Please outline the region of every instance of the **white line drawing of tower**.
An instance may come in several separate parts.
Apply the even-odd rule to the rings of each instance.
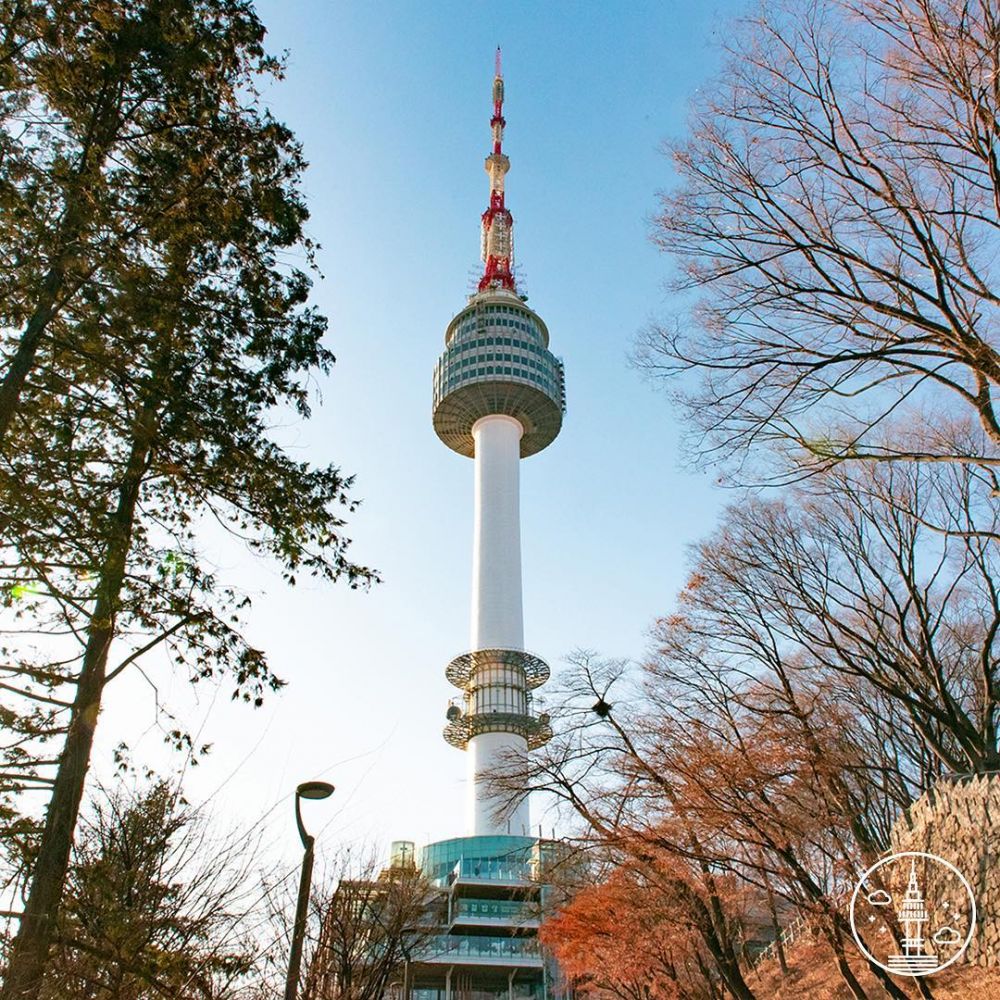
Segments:
[[[920,975],[936,969],[938,965],[938,957],[932,953],[925,952],[924,927],[929,919],[922,893],[918,882],[915,857],[911,862],[911,869],[908,886],[904,898],[897,915],[903,929],[902,954],[890,955],[888,959],[888,970],[895,973],[913,975]]]
[[[475,459],[475,500],[470,651],[451,660],[445,675],[463,694],[448,710],[444,737],[451,745],[468,751],[467,831],[469,835],[528,835],[530,825],[527,796],[499,817],[500,801],[490,791],[485,774],[501,765],[507,752],[535,749],[551,737],[548,716],[532,711],[532,692],[549,678],[548,664],[524,649],[522,601],[519,490],[519,461],[546,448],[560,432],[565,405],[563,363],[550,352],[548,328],[518,292],[513,271],[513,217],[505,205],[504,182],[511,163],[502,150],[504,85],[498,48],[493,86],[492,149],[484,164],[490,181],[489,205],[482,217],[483,275],[474,294],[446,328],[445,349],[434,370],[433,423],[439,438],[458,454]]]

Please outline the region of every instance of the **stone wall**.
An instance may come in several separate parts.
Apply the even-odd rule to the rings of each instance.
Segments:
[[[943,780],[917,800],[897,822],[891,835],[892,851],[922,851],[934,854],[950,862],[967,877],[975,894],[978,911],[977,928],[968,952],[969,960],[980,965],[1000,966],[1000,774]],[[928,892],[928,901],[934,897],[932,887]]]

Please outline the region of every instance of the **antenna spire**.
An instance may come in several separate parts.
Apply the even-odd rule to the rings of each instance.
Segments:
[[[482,256],[485,266],[478,288],[482,292],[494,287],[516,291],[513,273],[513,219],[504,202],[504,179],[510,165],[508,157],[502,153],[503,130],[506,123],[503,114],[504,85],[502,71],[501,49],[498,45],[495,57],[495,73],[492,90],[493,112],[491,123],[493,146],[491,154],[486,157],[485,168],[490,180],[490,200],[488,209],[482,214]]]

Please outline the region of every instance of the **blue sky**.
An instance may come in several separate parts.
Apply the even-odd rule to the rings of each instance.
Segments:
[[[461,308],[479,263],[478,216],[486,206],[492,52],[503,45],[506,94],[507,203],[514,215],[517,260],[531,304],[549,325],[553,351],[565,359],[568,409],[562,434],[550,448],[522,465],[522,521],[526,646],[548,659],[557,674],[563,656],[578,647],[618,656],[640,656],[652,618],[668,611],[685,576],[685,546],[709,531],[726,496],[712,487],[712,474],[682,472],[675,413],[627,362],[632,340],[649,320],[677,309],[663,287],[669,266],[648,241],[656,191],[671,183],[671,165],[658,149],[665,138],[683,134],[689,99],[717,68],[727,20],[743,6],[731,0],[609,3],[325,2],[318,0],[259,0],[272,50],[289,50],[287,79],[267,93],[268,104],[299,135],[311,164],[305,183],[324,276],[313,299],[330,317],[329,343],[339,359],[330,378],[321,380],[313,420],[277,431],[297,455],[354,472],[364,505],[349,526],[356,558],[381,569],[386,582],[367,595],[336,587],[282,587],[278,575],[233,546],[214,552],[221,576],[241,582],[256,598],[250,632],[290,685],[258,712],[229,704],[226,691],[191,701],[182,681],[154,676],[161,701],[174,706],[215,750],[186,780],[190,799],[205,799],[232,822],[257,827],[270,847],[295,857],[296,840],[288,792],[301,780],[324,776],[339,786],[333,801],[310,805],[309,821],[327,852],[341,841],[442,838],[462,834],[465,761],[439,737],[450,688],[442,673],[448,660],[468,646],[473,467],[436,440],[430,418],[431,373],[449,318]],[[152,691],[138,678],[112,693],[102,728],[98,774],[120,738],[131,739],[137,760],[162,765]]]

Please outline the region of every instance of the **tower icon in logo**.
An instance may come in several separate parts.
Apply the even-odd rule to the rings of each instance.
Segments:
[[[952,964],[964,953],[972,939],[976,921],[976,902],[969,882],[952,864],[935,855],[923,852],[903,852],[886,856],[868,869],[859,881],[851,898],[850,917],[852,931],[859,948],[871,961],[892,974],[916,977],[931,975]]]
[[[910,868],[910,878],[902,904],[898,912],[898,918],[903,931],[902,954],[893,954],[888,957],[888,969],[895,973],[909,975],[924,975],[936,969],[939,963],[938,956],[931,952],[926,952],[923,928],[929,921],[924,898],[917,880],[916,859],[912,857]]]

